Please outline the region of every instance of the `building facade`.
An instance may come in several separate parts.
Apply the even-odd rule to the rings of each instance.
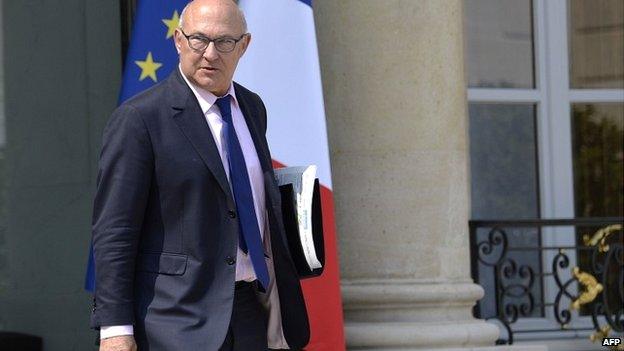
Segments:
[[[313,1],[323,82],[334,189],[347,348],[351,350],[591,350],[602,348],[589,340],[597,324],[622,338],[622,322],[607,320],[622,308],[622,229],[623,206],[624,76],[624,2],[620,0],[321,0]],[[117,102],[124,52],[132,19],[133,1],[63,0],[1,1],[0,110],[0,329],[43,336],[45,350],[87,350],[96,336],[87,328],[91,298],[82,288],[90,235],[90,217],[102,128]],[[604,294],[571,308],[588,289],[573,272],[574,267],[600,281]],[[598,252],[600,237],[591,241],[596,230],[612,226],[604,238],[611,248]],[[497,340],[514,344],[496,345]]]

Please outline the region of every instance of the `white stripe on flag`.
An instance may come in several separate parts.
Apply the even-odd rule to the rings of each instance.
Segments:
[[[249,31],[252,36],[251,45],[239,63],[235,80],[260,95],[267,107],[269,121],[267,137],[274,159],[288,166],[306,165],[313,164],[318,165],[318,176],[322,184],[331,190],[331,176],[319,62],[312,8],[298,0],[240,0],[239,5],[246,15]]]

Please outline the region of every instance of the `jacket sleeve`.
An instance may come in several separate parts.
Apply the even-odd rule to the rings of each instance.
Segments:
[[[128,325],[134,323],[133,302],[133,289],[135,266],[138,244],[152,179],[154,160],[150,138],[144,121],[132,106],[122,105],[112,115],[103,133],[103,141],[99,164],[92,222],[92,241],[93,245],[96,277],[95,298],[91,320],[91,327],[114,325]]]

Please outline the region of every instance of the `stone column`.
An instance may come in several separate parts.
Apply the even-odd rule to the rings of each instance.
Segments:
[[[330,144],[338,233],[347,344],[349,350],[474,350],[493,345],[499,334],[498,327],[472,317],[471,308],[483,294],[483,289],[471,281],[468,239],[469,197],[466,94],[463,51],[462,0],[316,0],[314,4]]]

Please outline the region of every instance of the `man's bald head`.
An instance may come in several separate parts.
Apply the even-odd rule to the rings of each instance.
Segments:
[[[245,52],[251,40],[251,36],[247,31],[245,20],[243,15],[235,2],[231,0],[194,0],[187,5],[183,11],[180,21],[180,25],[173,36],[179,56],[182,73],[188,78],[190,82],[218,96],[225,94],[232,83],[232,79],[239,60]]]
[[[244,14],[240,9],[237,4],[234,0],[195,0],[190,2],[184,7],[180,16],[179,27],[183,28],[185,21],[187,21],[189,16],[201,15],[201,10],[206,10],[206,6],[223,6],[227,8],[231,9],[235,19],[238,20],[241,26],[242,32],[247,32],[247,25],[246,20]]]

